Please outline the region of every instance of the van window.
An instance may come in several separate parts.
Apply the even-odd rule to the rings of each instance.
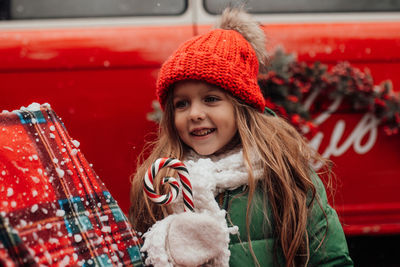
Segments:
[[[204,0],[204,7],[210,14],[218,14],[227,6],[237,6],[245,3],[246,9],[251,13],[289,13],[338,12],[367,12],[400,11],[400,0],[350,0],[352,1],[344,0],[300,0]]]
[[[55,18],[103,17],[126,16],[163,15],[177,15],[185,12],[187,5],[187,0],[100,0],[0,0],[0,18],[7,19],[32,19]]]
[[[0,0],[0,20],[3,20],[8,18],[8,12],[9,8],[8,6],[8,2],[4,0]]]

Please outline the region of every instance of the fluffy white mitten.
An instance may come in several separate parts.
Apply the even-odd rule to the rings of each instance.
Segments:
[[[198,213],[186,212],[180,214],[173,219],[169,228],[167,240],[167,244],[170,255],[175,263],[180,266],[198,266],[207,263],[215,262],[221,255],[226,255],[229,261],[229,252],[228,248],[229,238],[228,227],[206,213]]]
[[[141,250],[143,252],[147,252],[146,264],[156,267],[175,266],[198,266],[207,263],[217,266],[229,266],[229,259],[230,253],[228,248],[229,240],[229,230],[225,222],[223,223],[206,213],[199,213],[185,212],[183,213],[170,215],[154,224],[144,235],[144,243]]]
[[[162,220],[158,221],[143,235],[144,243],[141,249],[141,252],[146,252],[147,256],[145,262],[146,265],[152,265],[155,267],[173,267],[172,260],[169,256],[166,247],[166,240],[168,229],[172,220],[178,215],[174,214],[168,216]]]

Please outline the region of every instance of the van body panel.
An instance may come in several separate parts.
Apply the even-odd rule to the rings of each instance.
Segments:
[[[151,103],[155,98],[155,83],[160,66],[181,43],[197,34],[205,33],[212,27],[210,23],[216,17],[205,13],[198,1],[190,2],[187,12],[174,18],[166,17],[146,17],[115,19],[93,19],[80,26],[75,19],[66,24],[41,21],[32,21],[37,27],[29,26],[29,21],[19,22],[0,22],[0,110],[13,110],[33,102],[50,103],[52,107],[63,120],[71,136],[80,141],[82,150],[123,210],[129,212],[129,176],[135,171],[137,159],[146,141],[154,140],[157,126],[145,117],[152,109]],[[341,218],[345,232],[349,235],[400,233],[400,151],[400,140],[398,136],[387,136],[371,115],[352,113],[340,104],[335,113],[327,114],[316,135],[309,141],[322,153],[333,161],[336,178],[333,188],[335,192],[331,198]],[[400,20],[395,20],[393,14],[390,20],[376,19],[376,15],[361,19],[335,21],[328,19],[331,15],[315,14],[315,20],[281,21],[277,15],[262,16],[257,13],[256,18],[260,21],[268,38],[267,47],[271,54],[277,47],[281,47],[287,52],[296,54],[298,60],[311,64],[318,61],[331,67],[341,61],[348,61],[354,66],[363,70],[367,68],[377,84],[390,78],[396,91],[400,91]],[[300,17],[294,14],[291,19]]]

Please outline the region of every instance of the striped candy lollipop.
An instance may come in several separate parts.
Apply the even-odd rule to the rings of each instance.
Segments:
[[[169,193],[165,195],[160,195],[156,193],[154,189],[153,180],[157,176],[158,171],[164,167],[169,167],[177,170],[181,182],[182,188],[185,212],[186,210],[194,211],[193,198],[192,187],[189,179],[189,175],[187,170],[184,164],[180,161],[176,159],[170,158],[159,158],[152,164],[146,173],[144,179],[144,190],[148,197],[154,202],[161,205],[167,205],[171,203],[178,195],[180,186],[178,182],[175,178],[171,177],[164,177],[161,182],[161,184],[170,183],[171,189]]]

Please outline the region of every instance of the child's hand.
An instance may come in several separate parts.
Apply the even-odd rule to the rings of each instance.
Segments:
[[[141,251],[147,253],[146,264],[156,267],[189,266],[198,266],[206,263],[210,263],[214,266],[228,267],[230,253],[228,248],[229,240],[229,232],[233,229],[228,229],[224,217],[224,212],[216,216],[220,217],[224,220],[219,220],[208,214],[204,213],[198,213],[186,212],[178,214],[172,214],[157,222],[143,235],[144,241]]]
[[[200,214],[196,213],[186,212],[177,215],[172,221],[168,230],[166,243],[170,256],[177,265],[190,266],[198,266],[213,260],[225,252],[229,241],[228,228],[222,224],[217,220],[209,215],[204,213]]]

